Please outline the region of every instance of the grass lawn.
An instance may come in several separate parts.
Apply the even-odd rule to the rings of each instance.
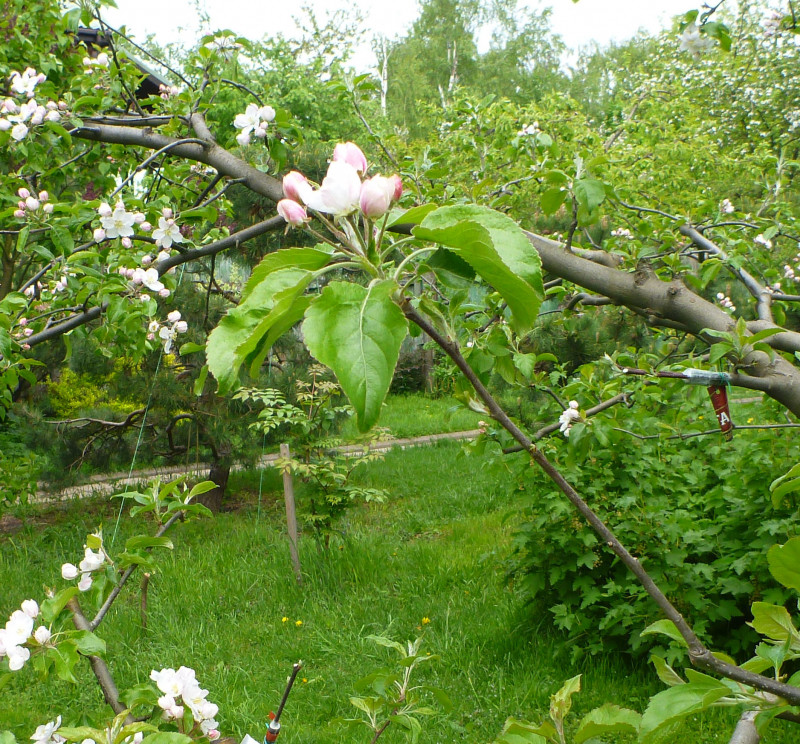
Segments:
[[[390,452],[383,463],[371,464],[362,481],[392,490],[388,502],[356,507],[345,517],[327,555],[307,535],[300,539],[305,585],[295,585],[283,530],[282,498],[274,471],[266,474],[260,509],[251,476],[232,476],[233,510],[216,518],[177,525],[172,534],[176,549],[161,554],[161,569],[151,582],[147,631],[140,626],[138,592],[125,592],[98,632],[109,644],[112,671],[121,689],[147,680],[151,668],[191,666],[217,705],[223,735],[263,737],[264,720],[277,705],[291,664],[301,658],[306,665],[284,713],[282,743],[370,742],[371,734],[365,727],[349,730],[334,719],[356,713],[348,701],[357,680],[391,661],[390,653],[365,638],[380,633],[401,641],[425,634],[425,648],[442,659],[420,667],[419,680],[445,689],[455,705],[451,713],[426,720],[420,742],[492,742],[508,715],[538,721],[546,715],[550,696],[569,677],[582,672],[584,691],[574,698],[573,725],[587,710],[609,701],[641,710],[661,685],[649,667],[610,657],[596,657],[571,666],[563,637],[553,632],[549,612],[520,605],[504,579],[504,567],[514,526],[514,488],[512,480],[483,467],[479,459],[461,457],[458,443],[447,442],[432,447]],[[104,522],[107,545],[114,530],[117,502],[76,503],[63,510],[24,513],[25,526],[17,535],[0,537],[0,622],[30,596],[41,601],[43,585],[64,586],[58,572],[62,562],[79,560],[86,533]],[[81,666],[79,686],[54,680],[42,686],[30,666],[14,674],[0,693],[0,729],[10,728],[21,742],[28,740],[35,727],[62,714],[65,723],[77,724],[107,711],[87,664]],[[691,721],[665,739],[672,744],[727,743],[736,716],[728,711],[715,711]],[[775,722],[764,741],[780,744],[798,740],[789,723]],[[123,518],[112,554],[134,530],[134,520]],[[406,741],[401,730],[390,727],[380,742]]]

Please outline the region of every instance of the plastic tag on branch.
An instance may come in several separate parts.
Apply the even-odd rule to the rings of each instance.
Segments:
[[[687,380],[689,384],[708,386],[720,386],[724,387],[730,383],[730,378],[727,373],[711,370],[707,370],[691,368],[687,368],[680,371]]]
[[[731,441],[733,434],[733,425],[730,413],[726,388],[718,385],[712,385],[707,388],[719,423],[720,428],[726,440]]]
[[[244,738],[242,739],[241,744],[261,744],[258,742],[248,734],[245,734]]]

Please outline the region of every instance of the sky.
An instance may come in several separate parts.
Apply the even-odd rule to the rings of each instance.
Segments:
[[[197,10],[198,6],[210,16],[210,30],[229,28],[238,34],[254,40],[279,32],[293,36],[296,28],[293,17],[303,3],[281,2],[274,0],[116,0],[118,8],[104,11],[111,26],[127,25],[129,32],[142,39],[152,32],[160,44],[180,41],[189,44],[200,35]],[[545,0],[541,3],[531,2],[532,7],[552,6],[552,27],[572,50],[595,41],[601,45],[630,38],[641,28],[654,31],[669,25],[671,17],[701,6],[703,0],[581,0],[577,3],[567,0]],[[372,34],[382,34],[391,38],[405,32],[418,14],[418,0],[349,0],[306,0],[306,4],[319,13],[358,5]],[[365,38],[362,49],[354,59],[355,66],[366,70],[373,62],[369,47],[370,38]]]

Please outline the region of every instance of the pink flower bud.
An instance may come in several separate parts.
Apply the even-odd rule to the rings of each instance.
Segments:
[[[384,215],[388,210],[391,204],[395,190],[395,184],[392,179],[381,176],[376,176],[363,182],[361,189],[359,203],[362,213],[366,216],[373,219]]]
[[[389,177],[394,184],[394,188],[393,201],[399,201],[402,195],[403,189],[402,179],[399,175],[395,174]]]
[[[181,314],[179,310],[175,310],[170,312],[167,316],[167,318],[170,323],[174,323],[178,322],[181,318]]]
[[[53,204],[48,202],[48,203],[43,205],[43,211],[47,214],[51,214],[54,210],[54,206]]]
[[[20,317],[18,321],[18,324],[23,327],[27,326],[28,321],[26,317]]]
[[[22,350],[26,351],[31,349],[29,348],[31,348],[30,344],[26,343],[25,343],[21,345]]]
[[[43,190],[39,192],[38,197],[41,202],[45,202],[49,200],[49,196],[48,192]]]
[[[140,212],[136,212],[135,214],[134,212],[134,222],[137,224],[142,224],[145,220],[145,216],[144,214]]]
[[[177,333],[185,333],[188,329],[188,325],[186,321],[181,320],[176,323],[174,327]]]
[[[24,200],[20,200],[18,203],[18,209],[23,210],[27,209],[26,208],[26,203]]]
[[[354,142],[338,143],[334,148],[333,161],[343,161],[348,163],[363,175],[367,170],[367,161],[365,156],[361,149]]]
[[[122,237],[121,242],[122,246],[127,249],[131,248],[132,246],[132,242],[130,238],[128,237]]]
[[[147,266],[151,264],[153,260],[152,256],[148,254],[142,257],[141,261],[141,265],[143,266]]]
[[[0,118],[0,131],[5,131],[9,130],[12,126],[11,122],[6,119]]]
[[[25,217],[25,211],[21,209],[16,209],[13,214],[15,218],[20,219],[24,219]]]
[[[30,191],[26,188],[24,187],[20,187],[17,192],[18,196],[22,199],[26,199],[31,196],[31,195]]]
[[[167,219],[169,219],[173,217],[173,211],[170,207],[166,207],[162,209],[162,216]]]
[[[166,298],[170,296],[170,290],[167,288],[163,288],[165,289],[161,289],[158,293],[161,298]]]
[[[25,201],[26,206],[28,210],[34,211],[39,209],[40,205],[40,201],[32,196],[29,196]]]
[[[277,207],[278,214],[289,224],[296,227],[301,226],[305,223],[308,218],[305,208],[300,204],[290,199],[283,199],[278,202]]]
[[[93,232],[93,237],[96,243],[102,242],[106,237],[106,233],[104,229],[98,226]]]
[[[67,110],[68,106],[66,102],[62,100],[63,101],[59,101],[57,105],[59,110],[63,111]]]
[[[51,100],[45,104],[46,109],[50,111],[58,110],[57,109],[58,107],[56,102],[55,102]]]
[[[145,221],[140,224],[140,229],[144,232],[150,232],[152,229],[152,224],[147,221]]]
[[[26,337],[30,337],[33,333],[33,329],[29,327],[25,327],[23,331],[23,335]]]
[[[297,171],[291,171],[283,177],[283,190],[286,197],[296,202],[302,202],[301,193],[305,193],[310,192],[311,188],[305,176]]]
[[[100,217],[110,217],[112,214],[112,210],[109,204],[105,202],[100,204],[97,211]]]

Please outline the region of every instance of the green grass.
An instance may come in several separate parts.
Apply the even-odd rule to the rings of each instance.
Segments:
[[[388,397],[382,409],[378,425],[382,427],[388,427],[394,437],[401,438],[418,436],[443,432],[449,432],[476,429],[482,416],[468,409],[462,404],[452,398],[434,398],[421,395],[398,395]],[[345,423],[342,434],[346,438],[354,437],[357,432],[354,418]]]
[[[300,541],[305,584],[297,587],[290,568],[280,493],[274,471],[265,477],[260,508],[257,503],[257,477],[240,477],[232,510],[215,518],[175,526],[173,551],[160,554],[160,569],[151,582],[147,631],[140,627],[136,581],[115,606],[99,632],[109,645],[112,671],[121,689],[146,681],[151,669],[190,665],[219,707],[223,735],[261,737],[268,712],[276,707],[291,664],[301,658],[306,665],[284,713],[282,743],[370,742],[368,729],[345,730],[332,720],[355,713],[348,700],[357,679],[387,664],[391,655],[366,639],[369,634],[385,634],[401,641],[425,632],[425,648],[442,659],[421,667],[420,680],[444,688],[455,704],[452,713],[425,721],[421,742],[492,742],[508,715],[539,721],[546,715],[550,696],[569,677],[582,672],[584,691],[574,698],[574,721],[592,708],[609,701],[641,710],[661,685],[647,665],[600,656],[571,666],[563,637],[554,632],[548,610],[522,606],[508,587],[504,572],[514,525],[514,482],[510,477],[460,453],[459,444],[452,443],[389,453],[384,462],[370,465],[362,482],[392,490],[390,501],[353,508],[343,520],[327,555],[306,535]],[[61,587],[60,563],[79,560],[85,535],[103,521],[108,545],[113,534],[117,503],[84,502],[42,514],[27,509],[23,531],[0,540],[0,622],[27,597],[42,598],[42,585]],[[14,674],[0,693],[0,729],[11,728],[20,742],[27,741],[36,726],[61,714],[70,725],[107,712],[87,664],[82,666],[78,686],[54,680],[41,686],[30,666]],[[727,743],[735,717],[730,711],[714,711],[687,724],[667,739],[672,744]],[[775,722],[766,740],[778,744],[795,741],[789,724]],[[124,517],[111,554],[139,529],[135,521]],[[390,728],[380,742],[404,742],[401,732]]]

